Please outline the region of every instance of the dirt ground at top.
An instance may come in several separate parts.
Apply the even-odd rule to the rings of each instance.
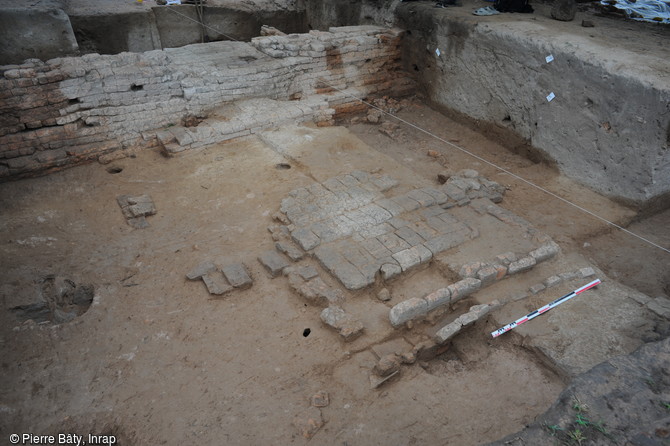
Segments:
[[[121,444],[306,444],[293,420],[309,417],[310,397],[320,389],[329,393],[330,403],[321,409],[324,425],[309,442],[316,444],[369,445],[453,444],[467,445],[493,441],[522,428],[549,407],[567,383],[513,337],[494,344],[487,333],[496,327],[486,320],[455,340],[451,348],[436,359],[405,368],[399,379],[372,390],[366,373],[376,359],[358,343],[346,344],[318,320],[319,310],[292,293],[282,277],[272,279],[255,259],[260,250],[274,247],[267,228],[283,197],[292,189],[356,169],[376,170],[409,181],[434,185],[437,173],[470,168],[508,187],[503,205],[558,241],[564,252],[579,251],[621,282],[653,296],[668,293],[668,254],[649,246],[429,136],[400,124],[380,126],[362,123],[360,117],[331,128],[303,127],[314,146],[301,162],[285,157],[254,136],[168,159],[151,150],[109,165],[89,164],[46,176],[0,184],[2,300],[0,320],[3,377],[0,393],[0,433],[40,433],[115,434]],[[406,101],[399,115],[433,133],[619,224],[628,224],[636,214],[568,180],[544,164],[535,164],[416,101]],[[49,273],[97,287],[91,309],[68,323],[57,325],[21,322],[9,308],[36,301],[41,282]],[[255,280],[252,288],[213,299],[201,283],[187,281],[184,276],[196,263],[213,258],[245,262]],[[159,212],[148,218],[150,228],[138,230],[127,225],[115,200],[118,195],[150,193]],[[394,285],[395,300],[445,285],[445,277],[428,268]],[[631,229],[660,244],[668,246],[669,211],[631,225]],[[375,294],[367,290],[351,297],[357,307],[371,309]],[[279,163],[291,164],[291,169],[277,169]],[[383,330],[373,335],[385,340]]]

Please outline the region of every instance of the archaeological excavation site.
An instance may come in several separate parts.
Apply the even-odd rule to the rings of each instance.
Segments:
[[[1,317],[0,444],[237,445],[503,445],[670,446],[670,4],[662,0],[437,0],[0,0],[0,281]]]

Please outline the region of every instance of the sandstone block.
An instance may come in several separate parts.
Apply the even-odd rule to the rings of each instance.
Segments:
[[[510,263],[508,268],[508,272],[510,275],[515,274],[531,269],[536,263],[535,257],[527,256],[529,257],[524,257],[514,262]]]
[[[281,274],[283,269],[289,266],[288,262],[285,258],[275,251],[269,250],[263,252],[258,258],[259,262],[263,265],[273,278]]]
[[[534,250],[529,253],[530,256],[534,258],[537,263],[544,261],[553,257],[558,253],[560,248],[557,244],[553,242],[549,242]]]
[[[243,263],[237,263],[235,264],[227,265],[221,268],[221,270],[227,281],[235,288],[246,289],[252,286],[253,281],[246,267]]]
[[[216,266],[211,262],[207,261],[200,264],[195,267],[190,271],[186,275],[189,280],[195,280],[199,279],[203,276],[216,270]]]
[[[399,303],[392,308],[389,313],[389,318],[391,323],[394,327],[398,327],[408,321],[424,315],[428,312],[428,304],[424,299],[418,298],[412,298]]]

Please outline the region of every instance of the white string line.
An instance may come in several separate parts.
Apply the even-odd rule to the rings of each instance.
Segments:
[[[469,155],[474,158],[495,168],[535,188],[559,200],[580,210],[585,213],[633,236],[647,243],[670,254],[670,249],[666,248],[651,241],[625,228],[598,215],[591,211],[576,204],[502,167],[480,156],[475,154],[460,146],[442,138],[404,119],[383,110],[382,109],[332,85],[328,85],[332,88],[372,108],[376,109],[389,116],[422,132]],[[324,81],[320,81],[327,85],[329,84]]]
[[[471,152],[466,149],[412,123],[380,108],[350,93],[338,88],[323,80],[318,80],[321,82],[343,94],[383,113],[450,146],[451,146],[468,155],[511,176],[516,179],[529,185],[607,224],[647,243],[652,246],[657,248],[670,254],[670,250],[605,218],[598,215],[593,212],[534,183],[482,157]],[[171,8],[167,8],[171,11],[229,38],[230,39],[239,42],[239,40],[225,34],[214,28],[178,12]]]

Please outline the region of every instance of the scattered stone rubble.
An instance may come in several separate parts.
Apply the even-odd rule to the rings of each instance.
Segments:
[[[186,276],[190,280],[196,280],[201,279],[204,283],[209,293],[216,296],[222,296],[236,289],[242,290],[252,287],[253,281],[246,266],[241,263],[229,264],[219,268],[212,261],[206,261],[193,268]]]
[[[144,194],[139,196],[121,195],[117,197],[117,201],[128,224],[137,229],[141,229],[149,227],[145,217],[156,214],[156,209],[152,199],[149,195]]]

